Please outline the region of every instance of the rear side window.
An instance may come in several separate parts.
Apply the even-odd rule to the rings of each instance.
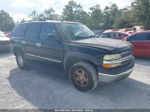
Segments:
[[[26,38],[30,40],[34,40],[39,38],[40,27],[40,23],[33,23],[29,24],[29,25],[26,32],[25,37]]]
[[[119,33],[115,33],[115,36],[113,37],[119,38],[123,36],[123,34]]]
[[[115,34],[113,33],[109,33],[108,37],[115,37]]]
[[[127,39],[129,41],[143,41],[148,40],[149,34],[150,33],[138,33],[140,34],[136,34],[132,36]]]
[[[12,37],[16,37],[23,38],[25,33],[26,27],[27,29],[27,24],[18,24],[14,29],[12,32]]]

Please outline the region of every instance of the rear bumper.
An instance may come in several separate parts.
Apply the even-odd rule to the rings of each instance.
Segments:
[[[114,75],[106,74],[102,73],[98,73],[100,83],[101,82],[109,83],[112,82],[123,79],[129,76],[130,74],[133,70],[133,68],[132,68],[127,71]]]

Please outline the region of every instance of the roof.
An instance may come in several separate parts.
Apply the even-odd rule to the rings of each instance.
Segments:
[[[128,34],[126,32],[116,31],[107,31],[102,33],[119,33]]]
[[[22,22],[24,23],[28,23],[41,22],[39,23],[43,22],[44,24],[44,22],[57,23],[80,23],[78,22],[67,21],[63,21],[53,20],[48,20],[44,21],[34,21]]]
[[[145,30],[143,31],[139,31],[134,33],[134,34],[143,33],[150,33],[150,30]]]

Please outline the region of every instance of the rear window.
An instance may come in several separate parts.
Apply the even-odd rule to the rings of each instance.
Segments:
[[[14,29],[12,32],[12,37],[18,37],[23,38],[24,36],[27,25],[28,24],[18,24]]]

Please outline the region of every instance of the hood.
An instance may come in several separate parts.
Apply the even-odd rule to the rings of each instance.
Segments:
[[[110,39],[100,38],[92,38],[88,39],[84,39],[75,41],[72,41],[73,43],[84,46],[98,48],[106,50],[114,53],[117,52],[122,52],[127,50],[131,50],[131,44],[127,42],[119,40]]]
[[[7,37],[0,37],[0,41],[8,41],[11,40]]]

